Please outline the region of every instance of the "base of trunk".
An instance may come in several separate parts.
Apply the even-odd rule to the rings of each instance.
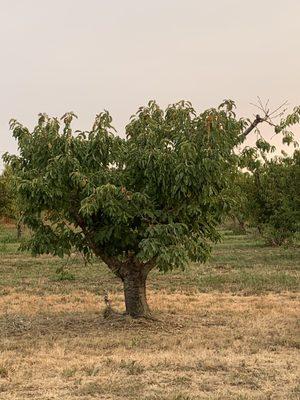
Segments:
[[[147,274],[142,270],[129,270],[124,277],[124,292],[125,298],[126,314],[127,314],[134,318],[148,317],[152,316],[147,302],[146,293],[146,284]]]

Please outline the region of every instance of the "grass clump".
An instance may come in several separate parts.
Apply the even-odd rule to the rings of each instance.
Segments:
[[[74,281],[75,279],[75,275],[71,273],[70,272],[65,270],[63,267],[58,267],[56,271],[56,275],[53,276],[52,279],[54,282],[69,281]]]

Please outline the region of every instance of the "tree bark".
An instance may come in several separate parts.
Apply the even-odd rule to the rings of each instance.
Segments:
[[[146,291],[146,283],[148,272],[144,269],[137,269],[134,267],[130,269],[130,265],[123,278],[125,301],[126,313],[134,318],[147,317],[151,315],[149,307],[147,302]]]
[[[243,133],[243,137],[245,137],[254,129],[255,129],[258,124],[266,121],[267,118],[263,118],[258,115],[257,114],[255,119]]]
[[[114,274],[123,281],[125,304],[127,314],[134,318],[146,317],[151,317],[150,309],[147,302],[146,289],[146,281],[149,273],[155,266],[154,260],[144,263],[137,261],[134,256],[130,256],[126,261],[119,261],[114,257],[110,257],[101,252],[100,256]]]
[[[241,234],[245,234],[247,233],[244,221],[238,216],[235,216],[236,222],[235,222],[238,227],[237,232],[238,230]]]
[[[22,226],[20,222],[18,220],[17,225],[17,239],[20,240],[22,235]]]

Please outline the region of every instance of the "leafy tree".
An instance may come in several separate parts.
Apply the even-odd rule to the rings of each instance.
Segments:
[[[281,157],[275,158],[267,162],[255,169],[252,177],[252,181],[247,194],[249,218],[252,224],[257,227],[261,233],[266,239],[268,244],[275,245],[280,245],[285,244],[293,240],[295,234],[300,231],[300,151],[296,150],[292,157]]]
[[[126,128],[126,140],[114,135],[111,116],[106,111],[97,115],[91,131],[72,133],[71,124],[74,114],[69,112],[62,117],[62,130],[58,119],[41,114],[37,125],[32,132],[15,120],[11,121],[11,128],[19,146],[19,156],[4,156],[14,170],[25,224],[34,232],[27,245],[34,254],[50,253],[62,257],[70,254],[75,248],[87,257],[94,255],[101,258],[111,271],[124,282],[126,312],[135,318],[151,314],[146,299],[146,280],[149,273],[155,267],[164,272],[177,268],[185,268],[190,260],[204,262],[209,256],[212,244],[220,239],[217,227],[229,209],[231,198],[228,194],[232,179],[237,170],[239,158],[235,152],[236,147],[243,142],[247,134],[266,118],[256,119],[251,125],[247,120],[236,118],[233,101],[224,101],[217,110],[213,108],[197,114],[189,102],[181,102],[170,106],[164,111],[152,100],[147,107],[141,107]],[[283,120],[280,130],[285,130],[288,124]]]
[[[248,171],[244,171],[238,170],[233,180],[230,194],[232,199],[232,203],[231,208],[228,214],[229,219],[233,222],[232,230],[236,233],[241,234],[246,234],[247,230],[246,228],[249,223],[251,219],[251,207],[249,207],[249,198],[253,185],[253,177]]]
[[[11,179],[11,173],[10,169],[6,167],[5,169],[0,176],[0,216],[5,217],[12,218],[13,216],[13,197]]]
[[[16,221],[18,238],[21,238],[22,227],[20,219],[21,216],[20,209],[18,202],[18,198],[13,182],[14,181],[12,169],[6,165],[4,170],[0,177],[0,217],[8,218]]]
[[[291,158],[282,150],[283,157],[268,157],[268,153],[274,152],[275,148],[262,137],[258,131],[258,139],[255,146],[251,147],[246,147],[243,151],[240,158],[240,166],[247,168],[250,174],[244,173],[239,175],[235,185],[237,189],[236,193],[241,193],[240,202],[236,202],[234,211],[243,215],[250,225],[257,227],[262,236],[266,239],[268,244],[277,245],[285,244],[292,240],[295,235],[299,230],[300,221],[299,220],[299,203],[300,199],[299,184],[299,150],[294,150],[294,154]],[[282,133],[282,143],[288,145],[294,144],[294,148],[300,147],[294,139],[294,134],[290,130],[290,126],[300,123],[300,107],[295,107],[293,112],[280,121],[279,125],[274,125],[269,117],[269,111],[260,103],[260,109],[265,112],[264,120],[275,127],[275,133]],[[256,121],[261,118],[257,115]]]
[[[0,177],[0,215],[3,216],[6,214],[6,210],[9,203],[9,198],[7,192],[6,183],[2,173],[2,175]]]

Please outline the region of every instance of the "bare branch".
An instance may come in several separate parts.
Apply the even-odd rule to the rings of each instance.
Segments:
[[[283,107],[288,106],[288,101],[286,101],[283,103],[268,115],[270,116],[274,114],[283,108]],[[282,112],[284,112],[283,109]]]
[[[257,114],[254,120],[244,132],[242,136],[245,137],[257,127],[257,125],[263,122],[267,122],[270,126],[276,127],[276,124],[273,123],[273,119],[277,118],[281,116],[285,113],[286,109],[287,108],[283,108],[288,105],[288,102],[286,101],[279,106],[274,110],[271,113],[268,108],[269,102],[269,98],[264,106],[263,102],[259,96],[258,97],[258,104],[250,103],[252,105],[257,108],[261,111],[263,112],[263,117]]]
[[[265,113],[265,109],[258,105],[254,103],[251,103],[249,104],[257,108],[261,111]]]
[[[265,109],[269,111],[267,107],[268,107],[269,101],[270,100],[269,98],[266,102],[265,107]]]

